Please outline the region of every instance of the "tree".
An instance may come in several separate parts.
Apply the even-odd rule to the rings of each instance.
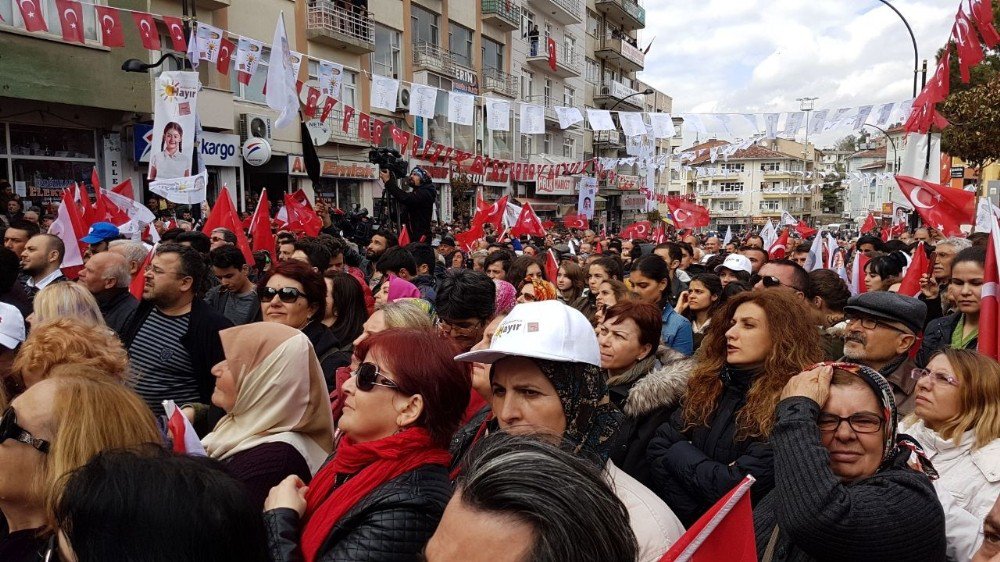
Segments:
[[[858,138],[853,135],[847,135],[847,136],[837,141],[835,145],[835,150],[842,151],[855,151],[857,146]]]

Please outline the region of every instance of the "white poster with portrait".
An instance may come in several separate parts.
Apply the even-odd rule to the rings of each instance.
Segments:
[[[597,189],[597,179],[593,177],[583,177],[579,179],[578,214],[584,215],[589,219],[594,219],[594,208],[596,203]]]
[[[195,137],[197,106],[197,96],[200,85],[197,72],[166,71],[161,73],[154,83],[154,118],[148,179],[156,181],[162,181],[192,176],[192,157],[195,152]]]
[[[319,65],[318,82],[319,80],[321,94],[329,96],[338,101],[342,99],[341,94],[344,71],[344,67],[342,64],[325,61],[320,61]]]

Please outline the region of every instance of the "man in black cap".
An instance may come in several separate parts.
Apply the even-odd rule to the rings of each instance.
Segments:
[[[437,253],[444,259],[456,249],[456,241],[452,236],[448,235],[442,237],[436,249]]]
[[[908,414],[914,410],[913,398],[916,382],[911,376],[911,372],[916,366],[909,357],[909,351],[916,342],[918,333],[923,329],[927,306],[918,299],[886,291],[877,291],[861,294],[850,299],[844,309],[847,319],[847,326],[844,338],[844,361],[865,365],[880,372],[892,386],[898,411],[902,414]]]

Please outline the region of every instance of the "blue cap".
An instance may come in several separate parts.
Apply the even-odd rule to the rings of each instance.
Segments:
[[[92,225],[87,235],[80,240],[88,244],[96,244],[102,242],[116,239],[120,237],[120,232],[118,228],[109,222],[97,222]]]

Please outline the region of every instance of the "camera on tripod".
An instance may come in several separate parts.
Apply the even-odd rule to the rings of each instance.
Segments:
[[[408,161],[403,159],[399,151],[393,149],[382,147],[370,151],[368,156],[370,162],[378,165],[380,170],[388,170],[397,178],[403,178],[407,175]]]

